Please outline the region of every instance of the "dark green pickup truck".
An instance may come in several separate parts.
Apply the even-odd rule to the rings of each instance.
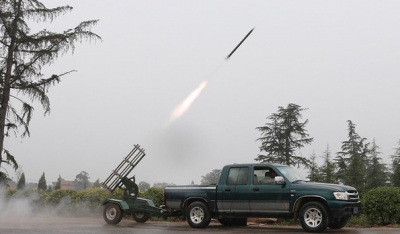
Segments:
[[[309,232],[321,232],[328,227],[332,229],[339,229],[345,226],[350,216],[358,214],[360,205],[358,193],[355,188],[343,185],[310,182],[302,176],[293,168],[285,165],[269,164],[234,164],[223,167],[218,185],[196,186],[167,186],[164,191],[165,208],[171,213],[181,213],[185,216],[190,226],[200,228],[207,226],[212,218],[218,219],[224,225],[230,225],[234,223],[246,223],[248,217],[280,218],[290,218],[299,219],[303,229]]]

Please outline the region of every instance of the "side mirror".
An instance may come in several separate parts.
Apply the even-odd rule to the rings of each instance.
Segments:
[[[275,182],[275,184],[282,185],[286,184],[285,183],[284,178],[281,176],[276,176],[274,180]]]

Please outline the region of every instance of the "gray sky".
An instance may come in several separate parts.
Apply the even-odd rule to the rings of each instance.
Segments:
[[[254,129],[267,123],[266,117],[292,102],[309,109],[303,113],[303,120],[310,119],[306,129],[315,142],[299,151],[306,158],[314,151],[319,157],[330,146],[333,158],[347,138],[347,120],[352,120],[359,135],[371,141],[375,138],[384,159],[388,164],[400,138],[399,101],[400,18],[399,1],[153,1],[45,0],[48,8],[67,4],[75,8],[72,12],[60,17],[46,28],[59,31],[74,27],[83,20],[100,19],[99,24],[92,29],[103,38],[102,42],[78,45],[73,55],[68,54],[43,71],[47,74],[62,73],[71,70],[79,71],[65,77],[61,83],[49,91],[52,113],[44,118],[41,106],[36,107],[31,126],[31,138],[8,138],[4,145],[15,155],[25,174],[28,182],[37,182],[44,171],[48,182],[55,181],[59,175],[68,180],[73,180],[80,171],[87,171],[93,181],[99,178],[102,182],[128,153],[134,144],[140,144],[146,151],[147,155],[132,173],[139,181],[183,184],[200,183],[201,176],[226,164],[253,162],[259,152],[260,142],[255,141],[261,134]],[[170,122],[169,118],[175,107],[205,80],[209,80],[208,84],[189,110],[177,120]],[[224,58],[254,26],[255,30],[227,62]],[[15,177],[13,170],[5,166],[11,177]]]

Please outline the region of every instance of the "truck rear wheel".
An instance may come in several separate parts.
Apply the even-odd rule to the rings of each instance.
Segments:
[[[211,220],[210,212],[209,211],[205,203],[203,202],[192,202],[188,207],[186,213],[186,218],[188,222],[189,225],[194,228],[202,228],[208,226]]]
[[[149,219],[150,215],[148,213],[144,212],[135,211],[137,212],[133,212],[133,218],[136,222],[143,223],[147,221]]]
[[[123,216],[123,212],[120,208],[118,204],[111,203],[107,203],[104,207],[103,212],[103,217],[106,223],[109,224],[114,224],[112,225],[118,224],[121,220]]]
[[[349,219],[349,217],[343,217],[340,219],[333,219],[331,223],[327,226],[331,229],[340,229],[344,227],[347,223]]]
[[[326,209],[324,205],[319,202],[309,202],[305,204],[301,207],[300,214],[300,219],[301,225],[303,229],[309,232],[321,232],[325,230],[327,228],[328,224],[328,214]]]

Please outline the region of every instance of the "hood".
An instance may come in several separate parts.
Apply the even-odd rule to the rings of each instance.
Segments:
[[[308,189],[306,190],[315,189],[321,189],[333,191],[351,191],[351,190],[355,191],[357,190],[353,187],[344,185],[336,184],[324,183],[312,182],[298,181],[300,182],[291,183],[291,188],[296,189]]]

